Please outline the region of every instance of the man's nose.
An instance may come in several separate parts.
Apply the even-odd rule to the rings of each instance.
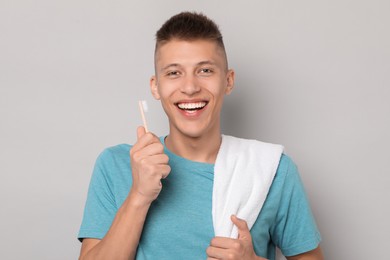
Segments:
[[[199,83],[194,75],[187,75],[184,80],[183,84],[181,88],[181,92],[188,95],[193,95],[200,91],[200,88]]]

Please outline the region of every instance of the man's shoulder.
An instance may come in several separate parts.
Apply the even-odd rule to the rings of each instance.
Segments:
[[[99,183],[108,183],[108,185],[116,185],[124,180],[127,180],[128,176],[132,176],[129,174],[130,168],[130,160],[129,151],[131,146],[127,144],[121,144],[105,148],[99,155],[96,161],[93,173],[95,180]]]
[[[287,169],[291,167],[296,167],[295,163],[294,162],[290,156],[285,153],[282,153],[279,164],[279,168],[283,168]]]
[[[133,145],[125,144],[119,144],[111,146],[105,148],[102,153],[115,154],[120,154],[129,152],[132,146]]]
[[[295,179],[300,177],[299,176],[297,165],[294,162],[292,158],[288,155],[284,153],[282,153],[277,170],[274,181],[279,182],[283,182],[295,180]]]
[[[103,152],[106,152],[114,154],[119,154],[128,153],[130,150],[132,146],[128,144],[119,144],[105,148]]]
[[[129,159],[129,152],[132,146],[128,144],[119,144],[117,145],[108,147],[103,150],[100,154],[98,158],[98,162],[103,163],[108,163],[113,162],[124,159],[127,160]]]

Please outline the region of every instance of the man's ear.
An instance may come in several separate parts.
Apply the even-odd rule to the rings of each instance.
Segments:
[[[160,96],[158,90],[158,85],[157,78],[156,76],[152,76],[150,80],[150,86],[151,92],[153,96],[156,100],[160,100]]]
[[[227,76],[227,86],[225,92],[226,95],[229,95],[232,91],[234,87],[235,75],[235,74],[234,70],[230,69],[229,71],[228,69]]]

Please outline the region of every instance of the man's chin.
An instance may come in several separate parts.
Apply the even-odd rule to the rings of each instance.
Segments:
[[[195,128],[187,127],[179,127],[181,128],[176,128],[173,132],[171,128],[171,133],[169,134],[172,134],[178,137],[186,138],[195,139],[201,138],[203,135],[203,131],[195,130],[193,129]]]

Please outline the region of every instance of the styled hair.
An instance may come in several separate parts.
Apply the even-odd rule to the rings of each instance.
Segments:
[[[206,40],[215,41],[222,50],[224,54],[226,61],[227,66],[227,61],[225,47],[224,48],[223,38],[217,24],[206,16],[201,13],[191,12],[182,12],[178,14],[173,16],[164,23],[161,28],[157,31],[156,35],[156,39],[155,54],[160,46],[172,40],[183,40],[187,41],[202,40]]]

